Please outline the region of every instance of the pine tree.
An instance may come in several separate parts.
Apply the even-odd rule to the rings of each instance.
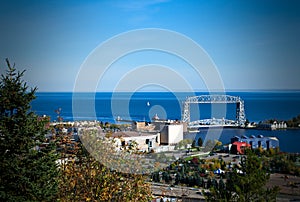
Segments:
[[[26,83],[22,79],[25,71],[20,72],[15,69],[15,67],[10,65],[8,59],[5,59],[8,67],[6,74],[1,74],[0,93],[0,171],[0,201],[51,201],[56,197],[57,189],[57,184],[56,180],[57,174],[57,168],[55,162],[56,157],[51,143],[44,149],[39,149],[39,145],[45,141],[45,122],[30,110],[30,103],[35,97],[36,88],[29,90]]]
[[[198,142],[198,146],[201,147],[203,146],[203,141],[201,137],[199,137]]]
[[[196,144],[196,140],[194,139],[191,146],[193,147],[191,148],[195,148]]]

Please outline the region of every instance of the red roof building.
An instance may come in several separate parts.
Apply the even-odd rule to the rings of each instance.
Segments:
[[[245,142],[241,142],[237,141],[233,143],[232,144],[231,148],[230,150],[232,154],[244,154],[246,148],[251,148],[251,145]]]

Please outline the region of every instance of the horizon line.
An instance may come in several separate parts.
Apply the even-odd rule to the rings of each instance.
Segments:
[[[150,91],[138,91],[134,92],[130,91],[82,91],[78,92],[70,91],[36,91],[36,93],[194,93],[216,93],[239,92],[300,92],[300,89],[232,89],[221,91],[216,90],[212,91],[202,90],[198,89],[200,90],[190,91],[172,91],[174,92],[168,91],[154,91],[156,90]]]

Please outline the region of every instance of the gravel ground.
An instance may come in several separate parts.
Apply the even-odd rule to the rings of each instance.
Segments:
[[[289,175],[274,173],[276,174],[271,174],[269,182],[267,184],[268,187],[275,186],[279,186],[280,190],[277,199],[278,202],[293,201],[298,201],[300,202],[300,177]]]

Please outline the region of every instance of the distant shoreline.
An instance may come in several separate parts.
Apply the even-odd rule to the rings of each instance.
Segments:
[[[300,93],[300,89],[282,89],[275,90],[277,89],[272,90],[266,89],[267,90],[261,89],[263,90],[234,90],[216,91],[208,91],[204,90],[187,92],[185,91],[172,91],[174,92],[166,91],[140,91],[136,92],[124,91],[82,91],[78,92],[70,91],[38,91],[35,93],[206,93],[204,94],[209,93],[211,94],[216,93],[224,93],[222,92],[229,93]]]

